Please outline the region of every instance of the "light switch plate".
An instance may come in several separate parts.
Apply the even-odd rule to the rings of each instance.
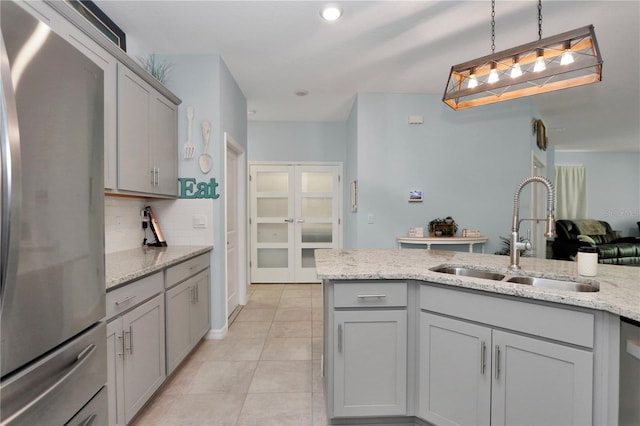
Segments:
[[[206,216],[204,215],[193,215],[192,218],[192,227],[195,229],[202,229],[207,228],[207,223]]]

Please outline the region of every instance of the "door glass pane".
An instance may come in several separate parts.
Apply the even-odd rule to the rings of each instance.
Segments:
[[[303,217],[311,217],[332,218],[332,198],[303,198],[302,200],[301,213]]]
[[[288,217],[288,198],[257,198],[257,216],[261,218],[272,217]]]
[[[302,242],[305,243],[332,243],[332,223],[304,223],[302,226]]]
[[[258,268],[288,268],[288,250],[285,248],[281,248],[279,249],[257,249],[257,256]]]
[[[315,268],[315,263],[314,250],[316,249],[309,248],[306,248],[302,249],[302,268]]]
[[[289,175],[288,172],[270,172],[262,171],[257,173],[256,180],[257,178],[257,192],[288,192],[288,179]]]
[[[330,172],[302,172],[301,177],[301,192],[332,192],[333,182],[333,174]]]
[[[257,243],[286,243],[288,240],[288,223],[284,223],[280,224],[276,223],[261,223],[257,225]]]

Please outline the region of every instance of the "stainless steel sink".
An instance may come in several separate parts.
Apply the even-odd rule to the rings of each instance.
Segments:
[[[431,270],[437,272],[470,277],[487,279],[499,281],[504,279],[505,275],[488,271],[474,269],[461,267],[439,267]]]
[[[599,288],[597,285],[561,280],[534,277],[524,276],[514,276],[506,279],[505,281],[508,282],[530,285],[537,287],[540,287],[578,292],[598,292]]]
[[[542,278],[523,275],[519,275],[503,274],[495,272],[468,267],[460,266],[443,265],[431,269],[432,271],[441,273],[506,282],[560,290],[575,292],[599,292],[599,286],[598,282],[584,283],[560,279]]]

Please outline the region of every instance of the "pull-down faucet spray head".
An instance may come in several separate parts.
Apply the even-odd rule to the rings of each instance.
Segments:
[[[524,186],[532,182],[538,182],[544,184],[547,189],[547,213],[545,221],[545,237],[553,237],[556,235],[555,230],[554,205],[555,196],[553,186],[547,178],[540,176],[533,176],[522,181],[516,189],[514,196],[512,226],[510,252],[510,263],[509,270],[517,270],[521,269],[519,265],[520,250],[532,248],[530,242],[519,242],[519,232],[520,220],[519,216],[520,202],[520,193]]]

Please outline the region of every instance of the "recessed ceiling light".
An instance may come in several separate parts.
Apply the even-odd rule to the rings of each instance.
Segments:
[[[341,16],[343,11],[340,7],[333,5],[329,5],[320,10],[320,16],[325,20],[331,22],[338,20]]]
[[[258,112],[255,110],[248,110],[247,113],[249,116],[252,116],[256,114]]]

